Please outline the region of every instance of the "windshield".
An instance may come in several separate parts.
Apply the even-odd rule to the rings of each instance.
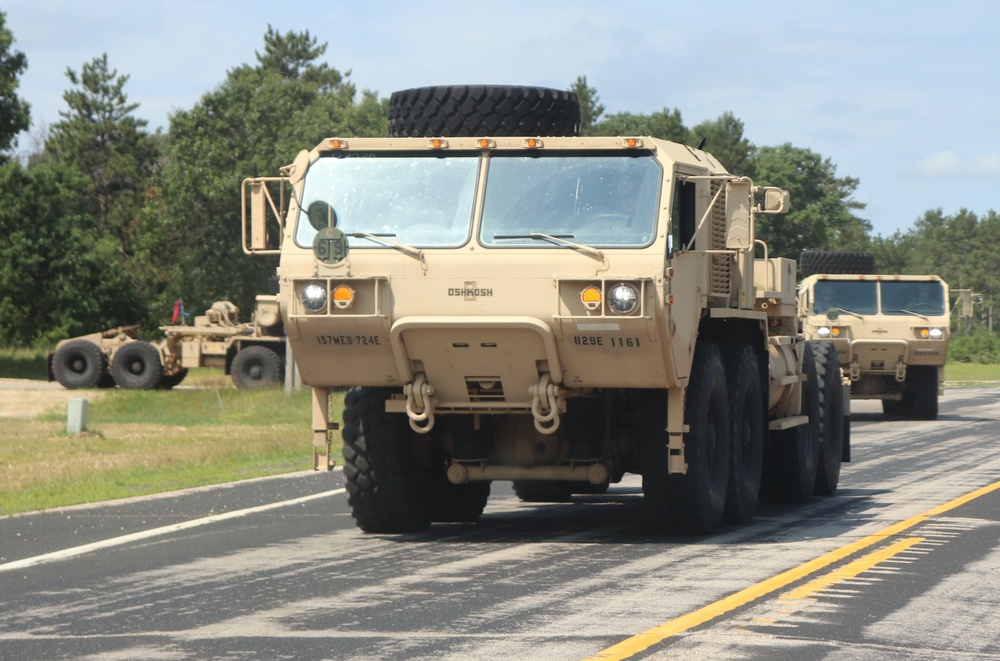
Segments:
[[[576,154],[570,155],[547,154],[543,155],[497,154],[490,158],[480,235],[480,242],[487,246],[529,246],[552,249],[553,243],[531,238],[531,233],[542,233],[592,246],[646,246],[654,240],[661,169],[649,154]]]
[[[813,309],[815,314],[823,314],[832,309],[841,310],[862,314],[877,314],[877,283],[873,281],[835,281],[821,280],[814,285],[814,302]]]
[[[905,315],[909,313],[916,313],[924,315],[942,315],[946,314],[943,287],[939,282],[933,281],[920,282],[910,281],[882,281],[882,312],[886,315]]]
[[[296,244],[310,248],[317,231],[333,222],[346,233],[363,232],[389,238],[398,243],[420,247],[456,247],[467,243],[470,233],[479,159],[478,154],[449,155],[352,153],[323,157],[309,168],[295,236]],[[382,243],[367,238],[351,237],[351,248],[384,247]]]

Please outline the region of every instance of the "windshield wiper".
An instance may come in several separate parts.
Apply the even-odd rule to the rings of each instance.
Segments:
[[[917,312],[905,309],[897,309],[895,310],[891,310],[886,312],[886,314],[889,314],[901,312],[904,313],[919,317],[925,320],[929,320],[927,316]]]
[[[423,251],[417,248],[389,240],[387,237],[396,237],[395,233],[384,233],[375,234],[359,231],[346,233],[347,236],[358,238],[366,238],[397,249],[413,257],[419,261],[424,263],[424,255]]]
[[[605,257],[603,251],[598,249],[569,240],[575,238],[574,234],[558,235],[553,235],[537,232],[521,235],[494,235],[493,240],[514,239],[524,239],[526,238],[546,240],[556,244],[568,246],[603,261]]]
[[[845,313],[863,320],[864,318],[863,316],[853,311],[838,307],[834,306],[830,306],[832,307],[827,308],[826,312],[835,311]]]

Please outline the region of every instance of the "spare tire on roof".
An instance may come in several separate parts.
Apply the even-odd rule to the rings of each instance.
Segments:
[[[579,101],[575,93],[543,87],[488,85],[455,85],[421,87],[392,92],[389,102],[389,132],[391,137],[470,137],[493,136],[579,136],[581,117]]]
[[[874,254],[866,251],[839,251],[803,250],[800,257],[800,266],[803,278],[816,274],[872,274],[876,272]]]

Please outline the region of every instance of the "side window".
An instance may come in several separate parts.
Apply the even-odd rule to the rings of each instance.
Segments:
[[[682,249],[695,236],[696,226],[695,202],[696,198],[696,187],[694,182],[675,180],[672,218],[672,229],[675,249]]]

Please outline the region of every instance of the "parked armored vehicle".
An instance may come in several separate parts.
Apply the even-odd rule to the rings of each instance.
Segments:
[[[184,379],[190,367],[218,367],[231,377],[238,388],[268,387],[279,383],[284,373],[285,347],[283,329],[276,296],[262,295],[257,297],[251,322],[240,322],[238,308],[229,301],[215,302],[203,315],[195,317],[193,324],[161,326],[165,338],[147,342],[138,338],[138,326],[126,326],[63,340],[49,356],[49,380],[56,380],[66,388],[119,387],[127,389],[172,388]]]
[[[887,275],[823,273],[808,275],[799,287],[799,309],[804,335],[808,338],[832,341],[837,348],[840,362],[851,381],[850,397],[857,399],[881,399],[884,413],[922,420],[936,420],[938,413],[938,398],[943,391],[950,327],[949,295],[947,284],[937,275]]]
[[[572,94],[535,88],[454,86],[405,90],[390,99],[390,138],[332,137],[302,151],[278,176],[244,180],[244,249],[250,253],[280,254],[278,303],[303,381],[313,387],[313,443],[328,467],[331,389],[349,387],[343,419],[344,467],[349,503],[359,528],[375,532],[416,531],[438,521],[473,521],[483,512],[493,480],[508,480],[525,501],[556,501],[602,490],[628,472],[639,474],[652,528],[711,532],[723,520],[748,521],[760,496],[796,501],[834,492],[848,449],[844,392],[836,349],[828,342],[808,342],[797,332],[794,261],[768,257],[754,230],[759,216],[787,211],[788,193],[729,173],[706,151],[646,136],[578,137],[579,109]]]

